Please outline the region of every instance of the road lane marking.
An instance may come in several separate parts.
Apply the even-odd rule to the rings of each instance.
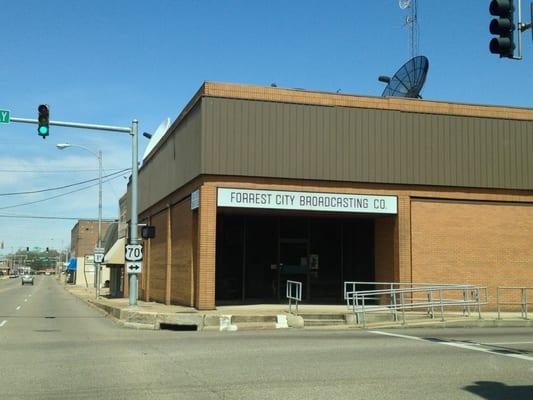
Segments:
[[[481,344],[488,345],[506,345],[525,344],[533,344],[533,341],[517,341],[515,342],[499,342],[483,343]]]
[[[444,345],[463,349],[470,350],[487,353],[489,354],[503,356],[520,359],[528,361],[533,361],[533,357],[520,354],[510,353],[503,353],[497,350],[493,350],[484,348],[479,346],[479,344],[470,344],[450,342],[444,339],[436,340],[431,340],[426,338],[422,338],[415,336],[403,335],[380,331],[368,331],[371,333],[387,336],[395,337],[404,339],[420,341]]]
[[[7,320],[3,320],[0,324],[0,327],[3,327],[7,322]]]
[[[17,306],[16,310],[18,310],[22,307],[20,306],[21,305]]]
[[[28,301],[27,297],[25,300],[24,298],[24,302],[27,302]]]

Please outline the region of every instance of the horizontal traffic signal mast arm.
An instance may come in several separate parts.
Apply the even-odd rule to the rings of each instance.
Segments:
[[[131,127],[125,127],[105,125],[90,124],[60,121],[49,121],[49,125],[67,127],[76,128],[97,130],[118,132],[131,134]],[[33,124],[39,124],[39,121],[36,119],[32,119],[11,117],[9,121],[13,122]]]

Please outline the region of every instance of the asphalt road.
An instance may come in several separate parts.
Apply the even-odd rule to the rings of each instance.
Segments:
[[[0,280],[0,399],[447,399],[533,399],[533,328],[442,329],[371,331],[349,330],[288,330],[241,332],[202,332],[140,331],[122,328],[67,292],[51,277],[38,277],[35,286],[21,286],[19,280]]]

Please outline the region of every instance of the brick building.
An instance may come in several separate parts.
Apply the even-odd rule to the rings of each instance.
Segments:
[[[145,265],[139,283],[141,299],[212,309],[218,304],[279,301],[287,278],[302,281],[307,302],[341,302],[343,281],[382,281],[488,284],[492,296],[496,285],[533,284],[533,114],[531,109],[451,103],[398,98],[371,97],[205,82],[145,160],[139,174],[139,221],[156,226],[156,237],[145,242]]]
[[[71,232],[71,247],[70,249],[71,257],[77,259],[77,267],[75,283],[78,285],[92,286],[94,283],[94,277],[95,271],[93,261],[94,250],[97,244],[98,236],[98,220],[78,220]],[[110,225],[117,222],[109,220],[103,220],[101,224],[102,240]],[[102,283],[109,278],[109,273],[105,268],[102,277]]]

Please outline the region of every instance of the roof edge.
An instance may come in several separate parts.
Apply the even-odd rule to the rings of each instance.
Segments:
[[[362,96],[360,95],[313,91],[309,91],[302,89],[297,89],[226,83],[208,82],[203,83],[201,90],[205,96],[281,102],[314,105],[349,107],[389,110],[408,112],[491,118],[497,118],[528,121],[533,120],[533,109],[527,108],[504,106],[461,103],[393,97]]]

